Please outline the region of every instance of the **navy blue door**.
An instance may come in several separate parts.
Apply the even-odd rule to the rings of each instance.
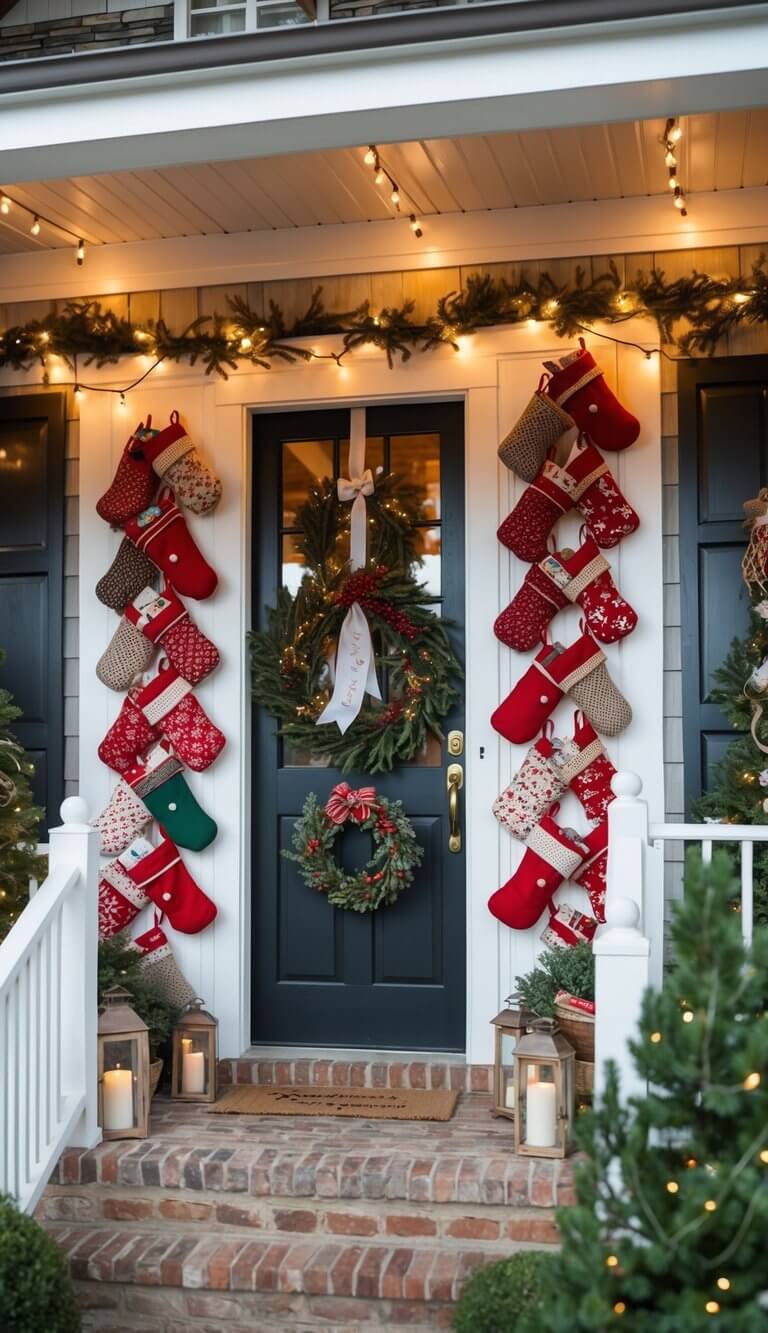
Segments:
[[[347,774],[352,786],[373,783],[383,796],[402,800],[426,854],[416,880],[394,905],[369,916],[337,910],[303,884],[296,867],[278,854],[290,845],[292,829],[310,790],[322,801],[344,774],[290,751],[277,739],[275,721],[259,708],[254,713],[253,796],[253,1040],[259,1042],[411,1049],[459,1050],[464,1048],[465,1004],[465,858],[448,850],[447,745],[436,740],[419,759],[386,775]],[[453,622],[456,651],[463,661],[464,569],[463,407],[459,403],[368,408],[366,464],[404,475],[421,493],[418,545],[423,561],[420,576],[442,598],[442,614]],[[254,531],[253,624],[263,624],[264,607],[274,603],[279,584],[295,589],[302,573],[296,545],[296,513],[317,479],[339,476],[347,461],[350,420],[346,410],[259,416],[254,421]],[[339,843],[345,865],[363,864],[371,853],[368,836],[350,829]],[[445,730],[463,730],[463,706],[446,720]]]

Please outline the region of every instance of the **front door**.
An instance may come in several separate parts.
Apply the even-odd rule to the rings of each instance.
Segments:
[[[465,857],[448,850],[447,743],[435,740],[419,758],[384,775],[347,774],[292,752],[277,739],[274,719],[257,707],[253,731],[253,1041],[263,1043],[402,1049],[461,1050],[465,1043]],[[324,804],[333,786],[343,778],[354,787],[373,784],[383,797],[401,800],[425,854],[414,882],[393,905],[367,915],[335,909],[303,883],[296,866],[278,854],[290,847],[292,830],[310,791]],[[441,597],[441,614],[450,621],[456,653],[463,662],[464,572],[464,437],[462,404],[428,404],[371,408],[366,411],[366,466],[398,474],[420,491],[421,503],[417,546],[424,560],[417,576]],[[303,572],[296,546],[296,513],[317,481],[346,474],[351,413],[333,410],[261,416],[254,419],[254,624],[263,625],[265,606],[274,605],[279,584],[295,590]],[[370,854],[369,836],[349,828],[337,844],[343,864],[350,868],[364,864]],[[463,731],[463,702],[445,722],[443,729]]]

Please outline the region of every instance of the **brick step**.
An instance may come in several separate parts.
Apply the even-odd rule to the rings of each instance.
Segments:
[[[64,1252],[79,1290],[86,1317],[84,1326],[104,1332],[150,1327],[157,1333],[180,1333],[199,1318],[205,1331],[226,1327],[230,1333],[273,1327],[312,1329],[333,1326],[349,1333],[361,1326],[425,1328],[450,1327],[452,1306],[470,1272],[511,1252],[509,1245],[478,1249],[419,1240],[407,1245],[353,1240],[304,1239],[178,1232],[174,1229],[49,1224],[52,1234]],[[239,1322],[257,1316],[260,1322]]]
[[[223,1059],[217,1064],[221,1085],[240,1084],[391,1088],[418,1089],[452,1089],[468,1092],[489,1093],[492,1085],[492,1067],[488,1065],[469,1065],[464,1060],[442,1056],[371,1058],[292,1057],[288,1055],[282,1058],[264,1057],[255,1054],[237,1059]]]
[[[510,1242],[510,1249],[520,1245],[555,1246],[559,1238],[553,1209],[465,1203],[433,1203],[423,1206],[406,1201],[290,1198],[240,1196],[236,1199],[210,1191],[200,1191],[190,1200],[188,1192],[144,1187],[131,1189],[96,1184],[75,1186],[50,1185],[42,1199],[36,1216],[44,1223],[69,1223],[167,1229],[171,1223],[178,1234],[213,1233],[223,1237],[235,1230],[280,1238],[304,1236],[311,1237],[390,1239],[432,1238],[447,1245],[469,1241],[482,1247]]]

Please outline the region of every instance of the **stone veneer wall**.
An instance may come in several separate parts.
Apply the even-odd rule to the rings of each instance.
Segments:
[[[0,61],[23,60],[38,57],[174,40],[174,7],[171,3],[113,12],[102,12],[12,25],[0,28]]]

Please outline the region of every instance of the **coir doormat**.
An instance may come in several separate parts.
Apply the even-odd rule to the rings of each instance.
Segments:
[[[421,1120],[446,1121],[453,1116],[459,1092],[449,1090],[427,1090],[269,1086],[239,1086],[229,1089],[209,1110],[214,1113],[238,1114],[349,1117],[367,1119]]]

